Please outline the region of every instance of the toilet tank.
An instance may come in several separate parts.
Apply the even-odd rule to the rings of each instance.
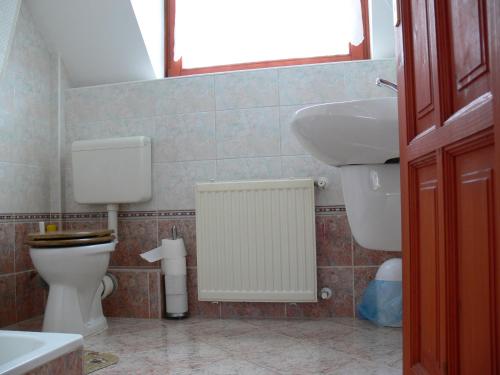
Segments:
[[[151,138],[142,136],[77,141],[72,144],[72,163],[74,199],[77,203],[92,204],[112,204],[142,202],[151,199]]]

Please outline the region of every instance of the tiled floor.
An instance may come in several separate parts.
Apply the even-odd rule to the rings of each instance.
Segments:
[[[402,354],[401,329],[378,328],[367,322],[345,318],[326,320],[212,320],[193,318],[181,321],[125,319],[109,319],[109,329],[102,333],[85,339],[86,349],[115,353],[121,358],[118,364],[99,371],[98,375],[115,374],[246,374],[252,375],[269,374],[347,374],[352,375],[363,374],[391,375],[401,374]],[[37,324],[32,322],[20,327],[27,329]]]

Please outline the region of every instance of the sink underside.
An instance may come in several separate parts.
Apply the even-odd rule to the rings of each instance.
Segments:
[[[397,112],[397,97],[392,97],[381,98],[315,105],[301,109],[295,113],[291,126],[293,132],[305,149],[318,159],[330,165],[335,166],[361,164],[382,164],[391,159],[399,157],[398,119]]]

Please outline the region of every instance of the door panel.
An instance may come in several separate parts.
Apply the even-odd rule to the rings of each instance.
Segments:
[[[500,6],[498,0],[400,0],[401,23],[397,30],[400,143],[403,236],[404,374],[500,374],[500,222],[500,151],[497,145],[500,138]]]
[[[415,166],[414,173],[416,177],[416,199],[418,211],[412,221],[411,228],[417,228],[417,235],[414,241],[416,250],[412,263],[414,267],[413,272],[417,280],[418,296],[416,311],[411,323],[416,339],[415,346],[419,348],[417,355],[412,362],[419,367],[419,372],[424,371],[430,374],[438,373],[440,357],[439,348],[439,293],[440,289],[439,280],[439,268],[438,207],[437,174],[435,160],[431,159],[423,164]]]
[[[455,89],[453,93],[455,111],[463,107],[481,95],[488,91],[488,78],[485,74],[488,72],[487,49],[487,23],[486,2],[483,0],[451,0],[449,4],[450,14],[451,12],[450,33],[452,35],[453,59],[453,69],[455,85]]]
[[[457,298],[457,317],[458,369],[460,374],[491,374],[493,370],[493,344],[491,334],[495,330],[494,319],[494,264],[494,211],[493,193],[493,147],[488,147],[464,153],[455,157],[457,242],[456,252]]]
[[[436,44],[434,26],[434,11],[433,2],[429,0],[412,1],[412,22],[413,26],[412,43],[412,52],[413,56],[418,56],[419,60],[418,63],[414,64],[412,80],[415,88],[415,104],[414,102],[416,116],[415,127],[412,132],[412,138],[430,128],[436,124],[436,106],[437,94],[435,85],[436,71]]]

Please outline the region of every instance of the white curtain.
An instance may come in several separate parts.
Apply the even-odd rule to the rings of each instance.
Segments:
[[[344,54],[349,53],[349,44],[358,45],[364,40],[360,0],[176,0],[175,48],[174,57],[177,61],[182,56],[183,68],[191,68],[294,58],[324,56]]]

